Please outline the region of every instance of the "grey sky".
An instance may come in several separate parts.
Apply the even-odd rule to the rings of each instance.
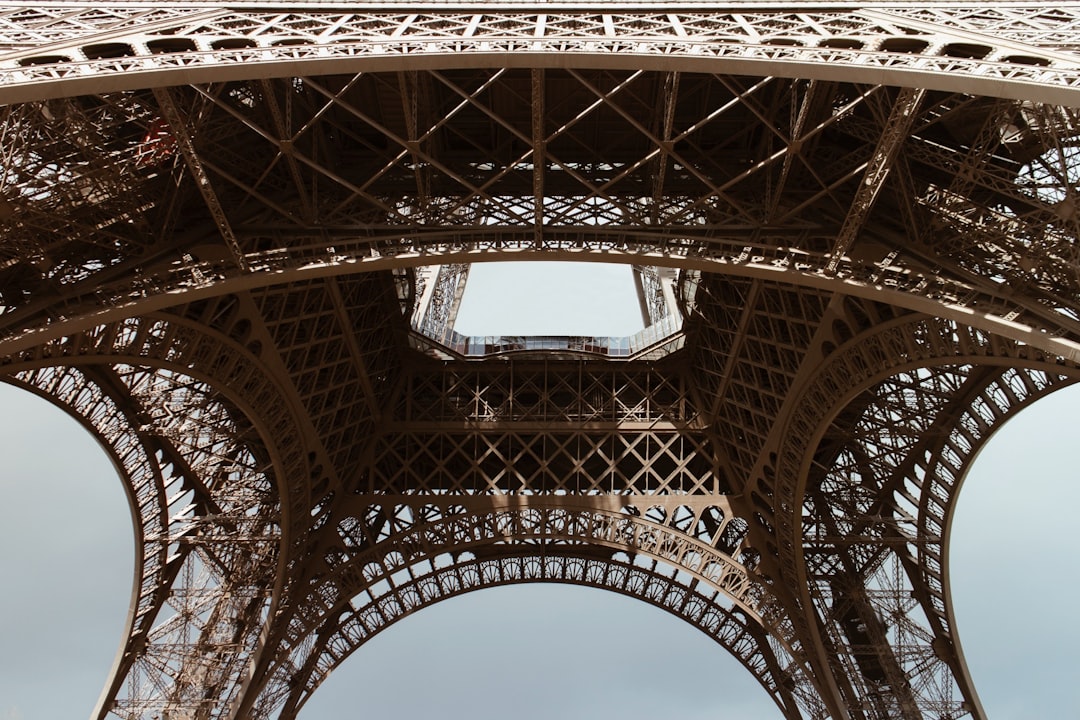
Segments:
[[[306,709],[308,719],[351,718],[580,718],[773,719],[780,715],[747,674],[716,645],[680,621],[643,603],[593,589],[533,585],[483,591],[441,603],[393,626],[364,647],[329,680]],[[130,593],[132,559],[130,517],[116,474],[102,452],[73,421],[35,397],[0,384],[0,671],[0,720],[47,720],[88,716],[116,651]],[[982,454],[966,484],[953,532],[953,588],[962,640],[988,715],[994,720],[1080,717],[1080,667],[1074,648],[1080,644],[1080,628],[1073,611],[1077,589],[1073,510],[1080,505],[1074,449],[1079,389],[1069,389],[1047,399],[1009,424]],[[582,282],[532,279],[516,284],[551,288],[543,309],[562,324],[589,312],[610,313],[596,304],[615,290],[584,298],[571,295]],[[560,325],[554,328],[516,327],[504,331],[524,333],[593,332]],[[496,305],[514,314],[504,296]],[[618,306],[636,309],[624,296]]]
[[[472,266],[456,325],[457,331],[467,335],[491,335],[498,334],[627,336],[642,329],[643,323],[635,290],[632,268],[628,265],[584,263],[520,262],[516,263],[477,263]]]

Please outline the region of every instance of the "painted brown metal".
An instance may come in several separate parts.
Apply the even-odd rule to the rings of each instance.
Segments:
[[[1079,377],[1080,3],[768,3],[735,0],[720,8],[687,2],[644,6],[439,4],[437,9],[314,3],[184,4],[0,2],[0,373],[77,415],[111,452],[129,493],[140,554],[127,632],[95,717],[292,718],[332,670],[384,627],[439,600],[482,588],[522,582],[565,582],[604,588],[645,600],[698,626],[745,665],[787,718],[984,718],[954,628],[945,555],[952,508],[968,464],[992,432],[1020,408]],[[638,266],[642,306],[654,323],[667,311],[681,317],[643,344],[507,342],[465,352],[445,342],[469,263],[510,259],[617,262]]]

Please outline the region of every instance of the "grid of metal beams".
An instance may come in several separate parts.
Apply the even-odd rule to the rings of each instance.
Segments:
[[[381,629],[439,600],[488,586],[544,581],[590,585],[641,598],[700,627],[748,669],[786,718],[985,718],[963,660],[947,590],[946,541],[953,504],[969,461],[994,430],[1021,408],[1080,376],[1080,5],[902,3],[771,6],[746,0],[713,10],[691,2],[644,8],[452,5],[422,12],[393,4],[344,10],[316,3],[150,4],[0,3],[0,374],[55,401],[84,422],[115,457],[138,523],[139,575],[126,636],[96,718],[292,718],[329,673]],[[527,344],[499,357],[454,351],[437,330],[451,319],[470,263],[511,259],[593,260],[637,266],[644,313],[684,318],[680,333],[637,354],[591,352],[587,343]]]

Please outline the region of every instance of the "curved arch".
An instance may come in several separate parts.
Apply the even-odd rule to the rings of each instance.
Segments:
[[[312,501],[309,485],[296,479],[307,477],[303,452],[299,446],[302,436],[300,414],[289,400],[281,398],[270,372],[245,348],[236,341],[212,330],[174,315],[161,314],[124,317],[112,322],[96,324],[79,333],[59,336],[47,342],[0,357],[0,371],[10,374],[63,365],[74,366],[81,365],[92,366],[125,363],[186,375],[206,384],[240,410],[249,419],[270,455],[273,466],[279,468],[276,481],[281,495],[290,498],[290,503],[282,507],[283,529],[292,527],[289,517],[302,519]]]
[[[458,545],[413,561],[400,570],[402,581],[364,604],[349,603],[318,630],[318,645],[302,664],[282,665],[277,682],[269,685],[259,703],[261,717],[283,703],[280,717],[292,717],[330,672],[373,636],[410,614],[442,600],[482,588],[527,582],[550,581],[571,583],[611,590],[653,604],[693,624],[723,646],[756,677],[787,717],[802,717],[800,707],[816,707],[812,682],[783,645],[769,644],[767,630],[741,608],[728,606],[721,591],[694,583],[687,583],[675,565],[639,557],[616,560],[617,553],[572,545],[548,544],[505,544],[497,541],[458,552]]]
[[[981,365],[1041,368],[1080,377],[1080,369],[1073,363],[1035,347],[996,335],[980,327],[960,324],[941,317],[909,313],[879,325],[844,344],[826,357],[812,375],[801,383],[794,397],[787,399],[786,411],[774,431],[777,459],[773,480],[762,478],[758,481],[767,493],[777,495],[778,506],[784,512],[801,505],[813,449],[818,447],[827,426],[852,399],[897,372],[943,365]],[[777,536],[784,570],[795,580],[798,563],[785,547],[793,548],[791,539],[801,535],[796,516],[778,518]]]
[[[941,541],[955,468],[950,465],[966,466],[980,423],[991,426],[1012,402],[1041,394],[1065,376],[1079,377],[1075,367],[1030,348],[939,319],[903,317],[862,334],[830,355],[816,375],[802,386],[777,451],[776,486],[766,483],[767,491],[777,493],[776,533],[783,570],[794,583],[815,576],[802,549],[813,545],[816,558],[828,544],[812,540],[810,536],[837,535],[839,531],[808,530],[801,523],[803,512],[787,512],[787,508],[809,508],[810,517],[824,517],[825,508],[814,509],[809,492],[812,465],[827,466],[833,461],[817,457],[827,430],[850,405],[858,416],[870,411],[852,400],[894,378],[901,378],[901,384],[914,384],[908,399],[944,397],[929,388],[920,391],[918,385],[950,374],[950,368],[971,368],[972,384],[969,390],[952,381],[948,395],[955,408],[940,419],[943,426],[928,435],[945,440],[926,456],[935,458],[927,466],[913,451],[920,441],[920,431],[911,428],[908,450],[903,450],[904,437],[892,439],[894,455],[908,457],[904,478],[918,472],[918,488],[903,491],[917,495],[914,501],[900,502],[900,515],[913,514],[920,524],[911,529],[913,540],[904,542],[901,535],[880,541],[881,552],[907,568],[901,573],[915,573],[919,580],[908,580],[920,589],[919,610],[908,609],[907,616],[925,612],[930,626],[926,649],[935,662],[945,663],[969,707],[979,708],[962,657],[949,636],[949,603],[942,584]],[[837,610],[826,610],[826,603],[843,602],[854,611],[865,604],[861,621],[852,616],[847,631],[829,623],[820,626],[833,635],[831,642],[855,642],[849,638],[855,626],[873,629],[875,621],[866,619],[870,606],[811,580],[800,586],[806,617],[794,621],[819,642],[814,614],[837,617]],[[868,675],[879,676],[892,700],[878,708],[882,716],[913,717],[921,701],[915,691],[905,702],[897,686],[908,681],[883,675],[895,662],[886,658],[874,668],[834,667],[833,676],[852,682]],[[1006,404],[987,418],[971,407],[993,407],[988,395],[996,392]],[[856,694],[845,702],[872,702],[860,694],[878,692],[849,686],[836,689],[843,695]],[[916,560],[902,560],[899,548],[914,542]],[[834,546],[833,555],[849,557],[857,543]],[[886,412],[889,426],[900,422],[896,409]],[[1011,380],[1025,375],[1042,380],[1020,382],[1011,390]],[[853,428],[846,426],[836,432],[852,435]],[[956,462],[943,461],[937,455],[957,457]],[[948,483],[935,477],[937,471],[951,479]],[[942,491],[947,497],[930,503]]]
[[[721,199],[747,190],[775,167],[776,159],[798,151],[798,143],[734,175],[682,158],[700,184],[656,222],[642,211],[622,212],[630,204],[649,205],[650,194],[620,185],[621,198],[595,187],[603,178],[563,193],[571,204],[577,192],[612,206],[603,219],[565,212],[557,223],[531,212],[509,212],[497,193],[508,193],[521,203],[532,196],[503,182],[510,169],[527,170],[521,160],[482,181],[490,193],[459,176],[468,168],[442,173],[449,210],[420,208],[399,191],[378,199],[354,186],[378,184],[381,172],[337,184],[372,201],[341,200],[348,213],[331,206],[314,208],[314,222],[293,226],[294,207],[271,200],[237,175],[240,164],[214,158],[229,149],[208,139],[201,149],[191,143],[200,130],[189,122],[164,120],[183,100],[244,137],[255,148],[277,153],[279,130],[256,117],[281,110],[259,96],[290,92],[318,105],[327,102],[369,129],[380,144],[407,151],[402,132],[367,122],[333,92],[334,78],[308,76],[268,91],[260,84],[228,90],[224,100],[206,87],[179,88],[142,99],[130,95],[93,98],[118,118],[103,128],[88,126],[77,103],[51,130],[73,122],[110,150],[82,158],[126,180],[107,194],[113,213],[134,212],[145,225],[152,219],[120,201],[137,189],[153,195],[160,173],[147,171],[139,129],[165,122],[164,135],[183,144],[188,173],[250,202],[273,219],[287,218],[285,231],[273,223],[235,235],[251,218],[225,212],[219,196],[201,216],[203,224],[133,273],[101,273],[75,263],[61,271],[43,271],[35,265],[36,242],[29,236],[12,243],[21,262],[7,273],[16,278],[13,310],[0,315],[1,347],[12,352],[128,314],[154,312],[185,301],[279,283],[436,263],[467,263],[508,257],[629,262],[775,280],[870,298],[980,326],[1066,357],[1080,358],[1080,325],[1068,305],[1076,284],[1069,274],[1048,272],[1068,250],[1072,227],[1053,201],[1034,192],[1017,163],[980,169],[976,178],[938,187],[979,152],[1013,153],[996,138],[1000,125],[1022,115],[1043,135],[1029,142],[1072,142],[1080,131],[1075,114],[1061,107],[988,102],[971,95],[947,101],[950,122],[963,123],[965,103],[989,105],[980,109],[981,134],[946,145],[918,130],[899,142],[872,117],[883,112],[918,118],[919,127],[939,122],[932,103],[874,88],[843,87],[834,111],[818,118],[814,137],[835,132],[840,140],[855,139],[854,167],[830,176],[814,197],[835,193],[843,205],[863,158],[878,145],[897,143],[906,159],[881,197],[896,193],[910,231],[878,230],[848,253],[850,238],[839,238],[846,218],[828,213],[802,218],[815,199],[804,201],[769,225],[751,219],[756,208],[741,198],[727,220]],[[987,193],[1020,211],[987,210],[978,227],[965,226],[939,194]],[[41,118],[63,112],[44,104],[27,103],[10,108],[11,133],[50,125]],[[19,285],[47,277],[66,285],[61,299],[32,296]],[[107,264],[149,251],[130,232],[120,253],[110,245]],[[654,134],[644,133],[641,144],[646,157],[669,152]],[[568,70],[585,98],[604,93],[576,71]],[[523,136],[532,129],[497,114],[489,122]],[[939,242],[917,232],[929,220],[949,227]],[[81,171],[77,164],[64,168],[65,190],[74,194]],[[1031,285],[1033,295],[1010,293],[995,276]],[[474,92],[480,92],[503,76],[505,68],[485,71]],[[76,224],[102,220],[73,199]],[[302,160],[317,173],[334,173],[309,152]],[[50,202],[25,202],[31,212],[55,216]],[[455,86],[441,89],[445,102],[468,92]],[[13,183],[33,186],[43,179],[25,172]],[[693,113],[680,122],[707,126],[709,117]],[[994,263],[985,261],[986,235],[993,235]],[[661,84],[662,74],[640,72],[647,84]],[[42,150],[30,143],[19,151],[29,159]],[[441,166],[452,160],[427,153],[427,163]],[[853,196],[848,218],[857,218],[860,199]],[[619,117],[628,134],[638,132],[632,121]],[[502,211],[476,218],[492,203]],[[734,80],[727,76],[714,82],[719,90]],[[106,239],[90,235],[84,239],[98,247]],[[544,225],[543,242],[537,243],[536,224]],[[517,73],[514,84],[529,81],[525,73]],[[366,83],[373,75],[342,80]]]
[[[238,693],[249,652],[255,658],[266,639],[266,626],[284,589],[281,569],[289,557],[277,547],[303,527],[290,529],[275,498],[310,490],[295,480],[297,463],[306,457],[291,446],[301,440],[285,403],[275,402],[271,381],[235,343],[171,318],[134,318],[38,348],[20,358],[7,358],[2,369],[20,383],[81,414],[121,467],[139,537],[141,576],[137,578],[126,638],[97,713],[102,716],[114,702],[135,712],[160,702],[168,682],[163,676],[145,686],[131,685],[133,697],[119,698],[125,679],[143,665],[142,674],[166,673],[169,663],[154,664],[145,654],[172,632],[184,635],[185,622],[160,621],[173,587],[206,586],[208,597],[227,587],[213,568],[230,557],[258,574],[258,600],[233,587],[234,604],[247,598],[247,606],[234,608],[249,647],[218,664],[220,681]],[[241,527],[260,525],[277,530],[231,541]],[[233,425],[242,416],[255,434],[244,444],[244,432]],[[238,565],[228,582],[242,582]],[[214,470],[207,463],[225,466],[229,470]],[[259,477],[269,478],[259,492]],[[211,486],[224,483],[225,493]]]
[[[670,564],[697,582],[710,586],[721,592],[748,617],[767,623],[775,619],[776,606],[769,588],[727,553],[672,527],[634,514],[598,508],[564,507],[526,507],[467,512],[451,507],[441,511],[430,505],[424,508],[439,515],[416,519],[385,540],[341,560],[329,580],[340,594],[332,612],[377,579],[384,579],[418,559],[447,552],[470,551],[493,544],[580,543],[606,548],[611,552],[630,552]],[[387,559],[396,553],[396,563]]]
[[[378,542],[366,541],[354,548],[330,547],[325,555],[331,574],[320,577],[303,604],[306,612],[294,617],[286,633],[286,648],[262,689],[256,707],[261,715],[268,713],[285,697],[302,691],[310,674],[316,685],[328,668],[319,669],[346,616],[363,615],[365,626],[386,617],[377,607],[388,597],[404,605],[400,587],[413,582],[417,575],[455,566],[466,555],[482,558],[525,552],[608,560],[621,551],[653,568],[658,564],[673,568],[668,578],[685,590],[723,604],[773,639],[771,652],[787,656],[785,671],[803,676],[800,702],[811,703],[815,693],[798,661],[798,644],[791,634],[785,613],[771,597],[769,589],[721,551],[671,528],[628,513],[569,507],[525,507],[477,512],[451,506],[442,509],[426,504],[419,513],[404,506],[393,509],[393,516],[401,522],[400,530]],[[385,515],[382,508],[373,506],[366,514],[374,518]],[[341,524],[353,527],[357,522],[346,517]]]
[[[538,582],[553,582],[578,585],[611,591],[653,605],[693,625],[723,647],[745,667],[771,696],[785,718],[803,718],[799,705],[813,697],[796,684],[809,681],[792,676],[788,658],[774,656],[760,627],[737,613],[682,587],[671,578],[660,572],[609,559],[583,558],[556,553],[528,554],[524,548],[517,548],[514,552],[459,562],[415,579],[400,591],[408,599],[403,609],[396,608],[397,598],[388,595],[364,609],[372,613],[363,618],[360,614],[341,618],[340,632],[327,641],[327,657],[320,658],[319,676],[286,698],[279,717],[290,718],[296,715],[329,674],[373,637],[405,617],[444,600],[482,589]],[[368,627],[365,620],[376,616],[386,619],[384,624]],[[795,690],[802,690],[804,695],[794,696]]]
[[[1027,381],[1018,385],[1007,375],[1012,371],[1007,369],[996,383],[1005,387],[1015,387],[1015,392],[993,392],[989,384],[955,425],[952,436],[944,442],[954,444],[954,452],[937,455],[933,473],[927,473],[926,483],[932,487],[925,494],[924,509],[919,516],[931,530],[938,526],[942,542],[925,548],[926,558],[919,558],[935,610],[943,614],[955,647],[961,678],[968,687],[974,687],[956,628],[955,607],[949,585],[950,570],[947,550],[953,526],[957,500],[973,463],[980,451],[999,429],[1015,415],[1039,400],[1075,382],[1075,377],[1062,381],[1052,375],[1031,373]],[[933,573],[934,563],[940,566],[940,574]],[[977,708],[982,712],[981,703],[976,696]]]
[[[88,427],[114,460],[124,485],[135,522],[137,559],[131,604],[120,649],[95,714],[101,717],[114,708],[141,713],[165,703],[178,707],[202,701],[176,682],[179,673],[203,653],[214,656],[214,673],[204,673],[204,682],[226,696],[239,690],[237,685],[270,616],[271,597],[261,589],[275,570],[280,538],[268,506],[273,506],[272,483],[264,476],[265,461],[233,443],[239,435],[232,412],[210,393],[198,390],[190,378],[119,366],[114,369],[62,367],[27,370],[15,375],[15,382],[66,409]],[[231,649],[190,647],[176,668],[166,659],[187,643],[198,643],[220,631],[223,622],[237,638]],[[151,397],[166,408],[180,401],[185,405],[170,417],[157,417],[146,401]]]
[[[359,520],[351,516],[342,519],[336,527],[326,526],[341,536],[325,553],[330,572],[312,595],[319,598],[306,617],[296,617],[288,634],[295,644],[349,603],[356,594],[368,591],[373,582],[389,581],[413,562],[435,554],[470,551],[496,544],[567,543],[597,545],[609,553],[620,551],[638,553],[677,565],[687,576],[720,590],[749,616],[781,623],[768,591],[739,564],[724,553],[671,527],[650,521],[633,514],[595,508],[555,507],[522,507],[467,511],[457,504],[445,508],[427,504],[417,511],[407,505],[389,507],[369,506],[363,515],[372,520]],[[385,535],[367,530],[358,532],[358,528],[373,520],[379,523],[391,512],[395,523],[391,533]]]
[[[943,365],[969,364],[1026,367],[1079,376],[1080,371],[1075,364],[1035,347],[996,335],[976,326],[957,323],[944,318],[908,314],[858,336],[825,358],[812,377],[805,380],[789,403],[787,415],[778,421],[775,482],[763,481],[768,492],[776,494],[778,507],[783,511],[800,506],[813,450],[819,443],[828,423],[857,395],[899,371]],[[781,559],[786,572],[799,565],[784,547],[793,549],[792,540],[801,536],[797,516],[790,514],[778,525],[777,536],[781,544]]]
[[[901,373],[881,385],[857,422],[837,419],[834,433],[849,436],[842,453],[829,463],[830,454],[818,453],[818,462],[830,468],[806,494],[808,589],[819,614],[832,619],[822,627],[834,648],[870,643],[875,632],[887,636],[903,674],[892,669],[891,658],[872,661],[865,657],[846,671],[863,702],[876,705],[881,717],[908,717],[941,701],[924,695],[921,688],[934,683],[940,687],[954,684],[977,717],[982,715],[956,635],[943,558],[949,527],[945,518],[951,513],[959,479],[988,432],[1022,406],[1060,386],[1060,378],[1046,373],[1011,369],[943,366],[930,371]],[[822,569],[829,562],[844,564],[882,594],[858,601],[845,589],[822,579]],[[839,530],[831,529],[827,516],[842,511],[845,516]],[[816,538],[848,533],[846,543]],[[889,693],[881,693],[871,680],[889,684]],[[901,705],[889,704],[899,696]],[[876,626],[879,618],[889,625]]]
[[[469,592],[428,607],[372,638],[333,671],[304,704],[297,717],[318,717],[355,704],[361,697],[371,717],[390,717],[403,713],[402,698],[409,698],[405,713],[417,717],[469,717],[473,720],[501,720],[511,707],[516,720],[542,720],[555,717],[574,718],[727,717],[778,720],[784,716],[770,696],[740,663],[699,629],[651,604],[589,586],[543,581],[502,586],[480,592]],[[482,701],[466,689],[483,687]],[[423,686],[424,693],[410,692]]]
[[[474,13],[449,11],[410,16],[394,11],[348,16],[323,11],[319,30],[336,22],[343,26],[329,42],[316,28],[275,27],[275,15],[259,11],[221,10],[209,14],[193,13],[201,47],[197,48],[176,33],[184,24],[175,17],[159,40],[136,28],[113,38],[109,47],[84,45],[75,37],[51,49],[49,55],[34,58],[34,50],[0,68],[0,83],[15,102],[96,92],[167,86],[175,73],[188,82],[210,82],[301,74],[486,66],[565,67],[570,56],[575,66],[731,73],[921,86],[948,91],[976,91],[988,95],[1080,106],[1075,58],[1029,45],[1025,54],[1016,54],[1017,43],[1002,43],[981,53],[952,53],[938,34],[899,15],[885,14],[885,22],[904,28],[905,35],[896,39],[879,18],[856,11],[811,12],[815,21],[788,24],[782,37],[750,38],[729,19],[730,30],[718,30],[725,16],[710,15],[711,23],[659,13],[652,15],[652,31],[644,34],[621,16],[606,23],[597,13],[553,12],[538,22],[534,14],[511,15],[501,27],[473,21]],[[839,24],[846,42],[832,42],[823,27]],[[247,43],[237,41],[244,27],[261,30]],[[856,39],[846,34],[852,25],[861,28]],[[889,44],[906,37],[907,43],[900,49]]]
[[[501,260],[556,260],[635,263],[754,279],[766,279],[893,304],[912,311],[934,315],[1015,340],[1071,361],[1080,361],[1080,345],[1068,320],[1032,303],[1016,311],[1022,299],[1007,300],[1001,293],[902,269],[893,277],[885,277],[878,267],[846,261],[840,274],[827,273],[827,254],[814,259],[793,248],[762,248],[763,256],[747,256],[744,244],[725,248],[712,239],[690,247],[656,247],[652,241],[624,241],[616,248],[591,248],[530,250],[523,247],[483,248],[484,241],[466,248],[457,242],[432,248],[416,247],[409,238],[403,238],[401,253],[370,250],[364,240],[353,256],[341,256],[343,242],[322,250],[338,256],[321,259],[299,254],[293,259],[279,252],[273,266],[251,268],[256,272],[239,275],[222,267],[213,268],[196,284],[191,284],[186,268],[168,271],[166,278],[147,278],[157,287],[144,297],[128,299],[131,288],[126,284],[102,307],[100,299],[112,290],[107,286],[96,288],[84,307],[75,302],[72,315],[37,327],[32,322],[16,335],[0,336],[0,352],[15,354],[100,325],[165,310],[180,304],[287,282],[336,277],[437,263],[497,262]],[[821,265],[815,270],[807,269],[813,264]]]

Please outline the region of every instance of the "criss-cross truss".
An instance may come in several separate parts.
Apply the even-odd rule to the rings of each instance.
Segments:
[[[1080,377],[1080,3],[806,2],[603,4],[386,4],[268,3],[2,2],[0,6],[0,365],[1,378],[51,398],[91,428],[114,458],[137,520],[137,580],[126,633],[95,718],[293,718],[331,671],[383,628],[428,605],[473,590],[514,583],[565,582],[604,588],[650,602],[701,629],[745,666],[787,719],[985,718],[963,658],[948,591],[947,536],[958,489],[977,450],[1017,410]],[[631,339],[513,338],[482,343],[452,333],[456,303],[471,262],[506,260],[584,260],[633,264],[647,330]]]

